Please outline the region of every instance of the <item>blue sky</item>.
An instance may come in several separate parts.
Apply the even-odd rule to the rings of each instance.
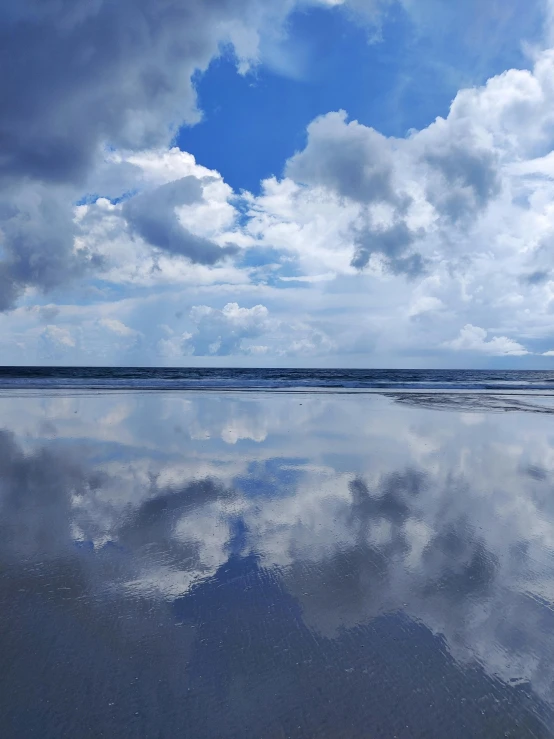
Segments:
[[[0,84],[0,94],[13,102],[0,116],[0,344],[4,363],[429,367],[550,367],[554,350],[554,283],[550,255],[554,238],[554,180],[552,5],[549,0],[450,3],[445,0],[246,0],[232,1],[174,0],[162,6],[152,0],[89,3],[79,0],[67,8],[12,0],[0,9],[1,43],[12,61]]]
[[[286,36],[268,60],[243,75],[237,74],[236,56],[232,46],[212,62],[207,71],[196,76],[195,83],[203,118],[199,124],[182,128],[177,138],[177,146],[192,153],[205,166],[218,170],[233,188],[258,193],[262,179],[282,175],[285,161],[305,145],[307,126],[313,119],[330,111],[347,110],[350,117],[389,136],[404,137],[409,130],[425,128],[439,115],[446,116],[451,102],[460,87],[483,83],[491,76],[512,66],[521,67],[530,65],[520,45],[523,38],[535,43],[541,34],[540,13],[530,12],[507,18],[501,37],[484,43],[496,21],[486,16],[478,21],[467,4],[452,11],[442,3],[434,3],[439,9],[438,16],[425,17],[423,29],[401,5],[393,5],[383,18],[378,31],[361,23],[341,6],[302,8],[291,14],[286,23]],[[459,15],[467,28],[466,35],[455,32]]]

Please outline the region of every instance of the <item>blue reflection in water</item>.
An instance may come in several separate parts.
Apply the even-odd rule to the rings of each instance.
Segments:
[[[445,737],[553,737],[554,627],[554,433],[550,413],[502,412],[501,401],[431,402],[427,396],[405,402],[378,396],[293,395],[172,393],[68,394],[0,395],[0,736],[5,737]]]

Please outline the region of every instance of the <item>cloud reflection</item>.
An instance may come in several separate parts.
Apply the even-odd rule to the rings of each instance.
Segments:
[[[152,679],[166,679],[174,661],[160,641],[163,634],[180,660],[181,684],[165,686],[182,698],[194,736],[232,736],[242,724],[245,736],[279,736],[296,722],[325,736],[357,736],[369,714],[381,721],[377,736],[407,732],[390,713],[392,698],[378,692],[376,674],[402,697],[412,727],[406,736],[429,735],[438,720],[436,711],[448,711],[457,736],[497,736],[518,726],[518,736],[549,736],[554,680],[554,502],[550,493],[554,466],[554,439],[547,415],[479,412],[479,424],[467,423],[472,409],[439,410],[398,404],[379,396],[194,394],[146,394],[1,397],[0,466],[0,600],[11,603],[10,615],[2,616],[3,633],[26,632],[38,616],[28,617],[31,601],[75,640],[76,664],[85,659],[74,618],[87,635],[99,625],[132,656],[134,639],[145,640],[160,661],[158,678],[152,665],[140,668]],[[328,713],[326,734],[317,722],[322,701],[330,701],[338,690],[341,706]],[[440,693],[445,679],[456,698],[484,703],[481,715]],[[225,730],[207,706],[224,704],[230,722]],[[435,707],[427,716],[413,696],[414,685]],[[301,718],[296,701],[300,695],[314,713]],[[283,701],[279,727],[272,698],[278,693]],[[221,430],[242,428],[232,445]],[[164,730],[178,732],[179,723],[173,712]],[[36,646],[49,665],[46,645]]]

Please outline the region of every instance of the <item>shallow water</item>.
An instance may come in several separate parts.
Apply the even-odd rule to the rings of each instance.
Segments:
[[[340,395],[328,393],[76,392],[43,390],[0,394],[0,737],[223,737],[554,737],[554,429],[549,399],[430,395]]]

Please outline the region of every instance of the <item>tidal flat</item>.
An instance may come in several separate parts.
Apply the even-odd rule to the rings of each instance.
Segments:
[[[10,390],[0,393],[0,734],[4,739],[106,737],[249,739],[391,737],[554,737],[554,420],[552,398],[482,396],[312,392]]]

